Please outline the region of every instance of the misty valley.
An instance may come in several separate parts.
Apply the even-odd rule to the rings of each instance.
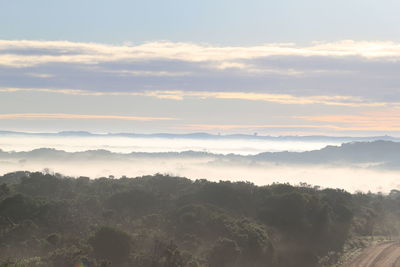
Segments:
[[[132,267],[305,267],[365,266],[361,262],[366,248],[387,251],[397,249],[396,241],[400,232],[400,183],[398,179],[400,172],[400,144],[394,140],[351,140],[338,145],[328,145],[320,149],[300,151],[280,151],[251,154],[222,154],[189,150],[174,152],[114,152],[102,149],[69,152],[53,148],[39,148],[28,151],[0,151],[1,174],[0,185],[0,266],[33,267],[107,266]],[[148,143],[152,138],[144,137]]]
[[[293,184],[306,183],[327,188],[341,188],[353,193],[357,191],[389,193],[393,189],[400,189],[400,157],[400,144],[396,138],[388,137],[351,138],[347,137],[288,137],[220,136],[200,134],[184,135],[98,135],[74,132],[51,134],[0,133],[0,145],[7,144],[9,149],[0,147],[0,175],[20,170],[39,171],[46,169],[52,172],[74,177],[87,176],[92,178],[113,176],[118,177],[134,177],[158,173],[186,177],[193,180],[202,179],[213,181],[225,180],[234,181],[248,181],[261,186],[276,182]],[[108,146],[103,144],[114,144]]]

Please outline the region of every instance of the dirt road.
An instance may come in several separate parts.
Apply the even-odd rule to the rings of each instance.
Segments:
[[[373,246],[369,247],[362,251],[362,253],[348,263],[343,266],[346,267],[400,267],[400,242],[386,242]]]

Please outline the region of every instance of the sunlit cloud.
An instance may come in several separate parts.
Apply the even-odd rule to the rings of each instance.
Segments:
[[[379,102],[372,103],[364,102],[361,98],[346,96],[316,96],[302,97],[284,94],[270,94],[262,93],[240,92],[199,92],[177,91],[155,91],[147,94],[153,96],[162,98],[183,99],[186,97],[198,98],[233,99],[239,100],[262,101],[277,103],[281,104],[296,105],[321,104],[327,105],[350,106],[383,106],[387,103],[377,103]]]
[[[332,125],[317,125],[295,124],[261,124],[259,125],[255,124],[251,125],[243,124],[223,124],[219,125],[215,124],[188,124],[183,127],[183,128],[193,130],[227,130],[250,129],[257,129],[261,128],[265,129],[270,128],[283,128],[281,129],[290,128],[315,128],[320,129],[327,128],[325,129],[343,130],[341,129],[343,128]]]
[[[400,57],[400,44],[393,42],[366,42],[349,40],[337,42],[314,43],[310,46],[297,46],[293,44],[268,44],[256,46],[240,47],[229,46],[221,47],[188,43],[156,42],[152,42],[139,45],[109,45],[93,43],[81,43],[62,41],[28,41],[26,40],[18,41],[1,40],[0,43],[0,64],[8,66],[23,67],[52,62],[71,62],[87,64],[94,64],[106,61],[129,60],[158,59],[162,58],[169,59],[176,59],[188,61],[230,61],[240,59],[250,59],[273,56],[359,56],[367,58],[396,57]],[[23,54],[17,54],[20,50],[29,51],[29,50],[41,53]],[[233,66],[239,66],[238,63],[229,63]]]
[[[27,73],[28,76],[39,78],[50,78],[54,77],[54,75],[45,73]]]
[[[11,119],[76,119],[98,119],[117,120],[140,121],[163,121],[176,120],[175,118],[159,117],[148,117],[134,116],[112,115],[97,115],[75,114],[60,114],[38,113],[22,113],[20,114],[0,114],[0,120]]]
[[[285,94],[271,94],[263,93],[241,92],[215,92],[205,91],[201,92],[195,91],[157,91],[129,92],[100,92],[83,90],[67,89],[28,88],[0,88],[0,93],[15,92],[39,92],[88,96],[137,96],[152,97],[162,99],[178,100],[191,99],[218,99],[235,100],[256,101],[260,101],[283,104],[290,105],[300,105],[319,104],[337,106],[362,107],[375,107],[393,105],[393,103],[377,102],[370,102],[360,97],[344,96],[296,96]]]
[[[226,124],[228,125],[220,124],[222,125],[214,124],[189,124],[182,127],[184,129],[199,131],[206,131],[215,130],[228,131],[246,129],[251,130],[264,129],[262,130],[275,129],[295,129],[289,132],[293,134],[299,129],[307,129],[326,130],[331,131],[328,135],[332,135],[332,131],[343,132],[349,131],[362,132],[370,131],[377,132],[389,132],[387,131],[400,132],[400,124],[398,121],[396,125],[390,124],[386,124],[380,123],[376,121],[372,121],[364,124],[363,123],[351,125],[350,123],[345,125],[339,125],[344,122],[339,121],[340,124],[336,124],[333,122],[330,124],[264,124],[257,125],[237,124]],[[317,118],[314,122],[320,122]],[[332,122],[327,120],[326,122]]]
[[[399,102],[398,85],[398,72],[400,68],[400,43],[349,41],[314,43],[310,45],[280,44],[268,44],[244,47],[202,45],[190,43],[156,42],[140,44],[107,45],[96,43],[86,43],[55,41],[14,41],[0,40],[0,76],[2,88],[21,88],[52,91],[58,90],[62,93],[92,95],[115,94],[147,95],[161,98],[180,99],[195,97],[226,99],[240,99],[270,101],[280,103],[316,103],[328,105],[381,105],[386,102]]]
[[[307,116],[298,116],[294,118],[315,122],[332,123],[339,125],[338,127],[349,130],[366,131],[400,131],[400,108],[394,108],[392,109],[383,110],[371,112],[365,112],[360,114],[350,115],[329,115]]]
[[[176,77],[187,76],[191,74],[190,72],[178,72],[158,71],[139,71],[121,70],[108,70],[105,72],[112,73],[117,75],[126,76],[133,76],[152,77]]]
[[[59,41],[0,41],[0,96],[3,108],[0,112],[3,125],[17,125],[11,120],[77,119],[103,119],[148,121],[171,120],[179,118],[179,122],[162,124],[158,129],[168,131],[181,127],[182,131],[219,130],[233,132],[246,132],[248,128],[266,132],[312,132],[319,133],[396,131],[400,130],[399,113],[395,109],[400,103],[400,42],[368,42],[360,41],[316,42],[306,45],[286,43],[266,44],[254,46],[220,46],[190,43],[159,42],[113,45]],[[55,99],[61,103],[78,100],[85,104],[77,112],[83,115],[71,115],[67,105],[62,109],[56,109],[51,104],[37,110],[37,103],[42,99]],[[124,114],[131,108],[127,100],[132,100],[137,108],[132,113],[142,110],[144,114],[161,114],[160,117],[137,117]],[[26,104],[21,111],[7,104],[18,100],[22,97],[33,97],[38,102]],[[90,113],[100,113],[108,98],[114,101],[105,115],[84,115]],[[217,118],[209,115],[219,111],[217,105],[224,105],[224,114]],[[69,122],[63,124],[76,125],[80,122]],[[308,107],[316,114],[312,117]],[[125,107],[120,107],[119,103],[125,103]],[[246,108],[245,112],[241,111],[242,106]],[[264,119],[265,114],[272,115]]]

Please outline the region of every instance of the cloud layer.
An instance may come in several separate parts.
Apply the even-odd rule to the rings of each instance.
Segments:
[[[108,93],[161,91],[244,92],[284,95],[300,97],[313,96],[327,96],[338,102],[346,102],[351,98],[353,102],[385,102],[398,101],[400,80],[397,74],[400,69],[400,44],[392,42],[366,42],[344,41],[332,43],[314,43],[309,46],[297,46],[293,44],[270,44],[248,47],[219,47],[186,43],[156,42],[139,45],[108,45],[92,43],[84,43],[40,41],[12,41],[2,40],[0,44],[0,70],[1,86],[3,90],[13,88],[35,88],[39,90],[59,90],[65,94],[72,90]],[[249,95],[242,94],[243,99],[249,99]],[[257,95],[256,99],[265,98]]]
[[[216,46],[188,43],[156,42],[140,44],[107,45],[95,43],[81,43],[62,41],[20,41],[0,40],[0,119],[7,121],[24,119],[37,120],[53,119],[88,120],[149,121],[159,124],[162,119],[169,127],[166,131],[182,130],[229,131],[260,130],[308,132],[332,131],[337,132],[375,132],[400,131],[400,127],[395,110],[400,106],[400,43],[390,42],[368,42],[344,41],[331,43],[317,42],[304,46],[292,44],[271,44],[243,47]],[[58,104],[26,102],[34,96],[42,96]],[[10,101],[16,103],[21,100],[26,103],[22,111],[7,106]],[[82,103],[78,111],[70,112],[77,101]],[[141,130],[141,125],[132,124],[125,128],[137,127]]]
[[[155,117],[149,117],[131,116],[109,115],[100,115],[78,114],[59,114],[27,113],[19,114],[0,114],[0,120],[9,119],[75,119],[73,120],[80,119],[100,119],[105,120],[109,119],[114,120],[142,121],[162,121],[175,120],[175,118]]]

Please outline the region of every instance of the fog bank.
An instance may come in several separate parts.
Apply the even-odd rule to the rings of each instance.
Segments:
[[[289,183],[294,184],[305,183],[332,188],[341,188],[351,192],[359,191],[388,192],[393,189],[400,189],[400,171],[393,171],[377,170],[353,167],[310,165],[278,165],[270,163],[258,164],[252,166],[248,164],[236,164],[218,163],[209,158],[192,158],[188,159],[176,158],[156,158],[152,157],[128,160],[89,160],[85,162],[72,160],[63,162],[55,160],[44,160],[40,161],[30,160],[19,160],[15,159],[1,162],[0,175],[10,172],[22,170],[33,171],[43,171],[46,167],[52,172],[57,172],[69,176],[87,176],[92,178],[114,176],[118,178],[122,176],[134,177],[158,173],[168,174],[186,177],[192,179],[206,179],[212,181],[226,180],[237,181],[248,181],[258,185],[265,185],[273,183]]]
[[[64,136],[0,135],[0,174],[16,171],[42,171],[46,169],[69,176],[87,176],[92,178],[113,176],[117,178],[123,176],[134,177],[159,173],[185,177],[192,179],[206,179],[212,181],[226,180],[235,181],[247,181],[260,185],[275,183],[289,183],[293,184],[306,183],[323,187],[340,188],[353,192],[357,191],[388,192],[393,189],[400,189],[400,142],[387,141],[355,142],[326,146],[328,142],[314,139],[308,141],[282,140],[275,141],[252,138],[224,138],[152,137],[98,136]],[[39,147],[47,147],[42,149],[33,149]]]
[[[134,137],[112,136],[55,136],[25,135],[21,136],[17,135],[0,135],[0,148],[7,151],[28,151],[44,147],[57,149],[72,152],[102,149],[114,152],[122,153],[139,152],[164,152],[199,151],[203,151],[220,154],[230,154],[253,155],[264,152],[287,151],[304,151],[320,149],[328,145],[340,145],[341,141],[288,141],[284,140],[278,141],[244,138],[217,138],[213,139],[187,138],[181,138],[177,137],[171,138],[159,138],[155,137],[147,138]]]

